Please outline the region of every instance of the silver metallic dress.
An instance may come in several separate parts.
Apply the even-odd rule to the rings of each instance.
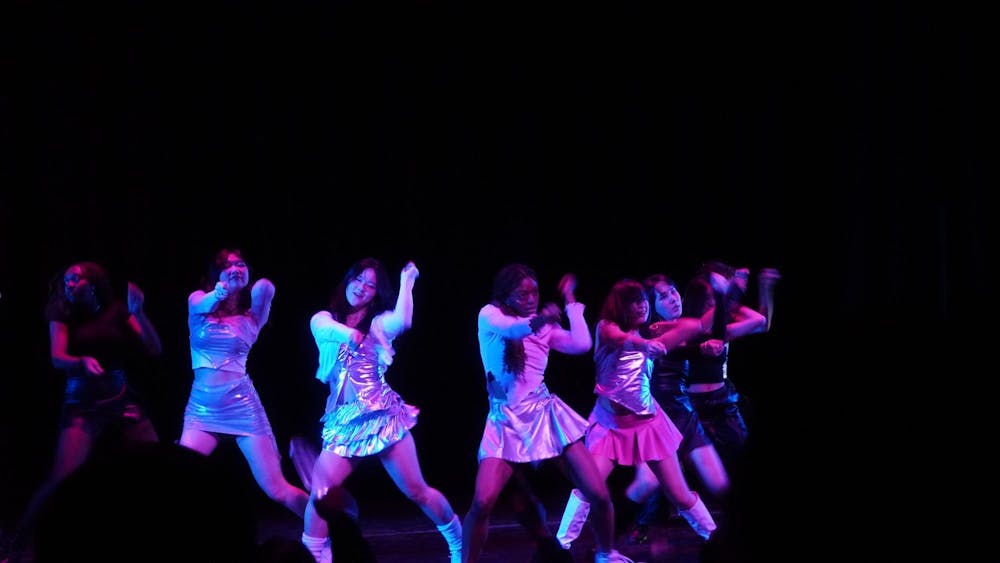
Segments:
[[[346,343],[340,346],[334,372],[329,382],[331,391],[328,397],[324,417],[322,434],[323,450],[345,457],[358,457],[374,455],[402,439],[417,422],[419,409],[406,403],[386,382],[385,373],[392,360],[392,346],[384,336],[380,321],[377,317],[372,323],[370,331],[356,350],[352,351]]]

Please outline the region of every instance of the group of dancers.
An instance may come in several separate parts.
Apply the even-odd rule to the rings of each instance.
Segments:
[[[750,271],[714,261],[703,264],[681,293],[674,281],[662,274],[616,281],[602,302],[593,331],[584,316],[585,305],[575,299],[576,276],[566,273],[557,286],[564,303],[541,303],[538,277],[530,265],[506,264],[495,275],[490,299],[478,312],[478,338],[489,408],[479,448],[474,494],[464,518],[460,518],[445,495],[424,481],[412,432],[420,413],[388,385],[386,373],[395,360],[394,340],[412,327],[418,266],[408,261],[399,273],[398,290],[380,260],[368,256],[349,266],[326,307],[311,317],[309,326],[319,353],[316,378],[329,387],[318,451],[303,466],[301,453],[296,461],[304,487],[293,485],[282,472],[281,452],[246,365],[249,354],[269,316],[276,285],[266,278],[253,279],[250,266],[239,249],[223,248],[214,255],[202,285],[187,297],[193,379],[177,444],[208,457],[224,439],[235,441],[265,495],[303,519],[301,542],[317,562],[337,561],[337,541],[331,542],[331,513],[357,516],[357,503],[343,484],[365,459],[376,456],[401,492],[419,506],[440,532],[452,563],[475,563],[486,545],[491,513],[508,484],[521,521],[546,557],[565,555],[590,520],[598,563],[631,561],[616,549],[615,508],[607,481],[615,467],[635,467],[635,478],[624,493],[628,501],[652,509],[660,492],[699,536],[707,541],[717,526],[702,497],[687,482],[690,469],[713,497],[723,499],[730,488],[725,467],[738,458],[748,435],[736,389],[726,370],[729,341],[770,330],[778,270],[759,270],[757,308],[744,304]],[[135,354],[157,357],[162,350],[156,329],[145,313],[143,291],[129,281],[124,299],[118,296],[106,270],[95,262],[71,264],[54,280],[45,314],[50,325],[50,359],[67,377],[52,473],[29,501],[16,537],[26,546],[38,513],[60,483],[86,462],[96,441],[110,426],[120,427],[126,445],[160,441],[140,397],[129,382],[127,370]],[[594,354],[596,401],[588,417],[581,416],[545,386],[546,367],[552,350],[571,355]],[[553,535],[523,472],[552,459],[573,485],[558,531]]]

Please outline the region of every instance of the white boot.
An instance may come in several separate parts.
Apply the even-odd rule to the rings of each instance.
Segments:
[[[693,492],[696,498],[695,504],[687,510],[678,510],[679,514],[683,517],[695,532],[705,540],[709,539],[712,533],[716,528],[716,524],[711,514],[698,494]]]
[[[462,524],[456,513],[452,518],[450,522],[446,524],[437,526],[437,528],[445,539],[449,547],[450,559],[450,563],[462,563]]]
[[[595,554],[594,563],[635,563],[633,560],[625,556],[616,550],[614,549],[609,552],[599,552]]]
[[[332,563],[332,558],[331,545],[328,537],[314,537],[303,533],[301,537],[301,541],[313,556],[317,563]]]
[[[571,543],[579,537],[586,522],[590,509],[590,504],[583,499],[579,490],[573,489],[569,496],[556,537],[560,544],[565,549],[570,549]]]

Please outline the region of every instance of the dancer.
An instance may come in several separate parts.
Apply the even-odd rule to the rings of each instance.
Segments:
[[[447,543],[452,563],[461,563],[462,543],[461,522],[444,494],[426,483],[422,474],[411,429],[416,424],[419,409],[406,403],[387,383],[384,375],[394,360],[393,340],[411,328],[413,311],[412,291],[420,271],[409,261],[400,273],[400,289],[391,310],[393,291],[383,264],[374,258],[364,258],[351,266],[335,290],[329,308],[314,314],[309,325],[320,353],[316,379],[329,384],[330,392],[323,417],[322,447],[313,469],[309,502],[305,514],[302,541],[318,561],[324,561],[331,549],[328,523],[318,512],[328,495],[338,495],[336,514],[356,513],[353,500],[342,489],[341,484],[361,462],[370,457],[377,457],[400,491],[419,506],[437,527]],[[332,552],[337,554],[338,546],[332,546]]]
[[[49,475],[30,500],[11,544],[10,563],[15,562],[30,545],[39,511],[48,500],[56,486],[88,460],[97,440],[111,428],[120,433],[121,442],[127,447],[159,441],[155,427],[147,415],[141,396],[130,383],[127,373],[137,359],[159,357],[162,344],[156,329],[144,311],[145,295],[133,282],[127,282],[127,296],[124,301],[116,294],[109,276],[102,266],[94,262],[79,262],[69,266],[52,281],[45,315],[49,322],[50,355],[53,366],[66,374],[66,381],[53,466]]]
[[[507,483],[528,464],[535,465],[549,459],[559,459],[561,468],[593,508],[595,517],[596,563],[631,562],[614,548],[614,513],[606,483],[583,442],[588,422],[545,387],[544,376],[550,350],[579,355],[591,350],[592,340],[584,316],[584,305],[575,300],[576,277],[569,273],[560,280],[559,289],[564,298],[569,329],[561,327],[559,307],[548,302],[539,314],[539,283],[535,271],[524,264],[512,263],[501,268],[494,277],[491,301],[480,309],[478,320],[478,336],[490,407],[478,453],[479,463],[472,502],[464,521],[464,563],[475,563],[487,541],[490,516],[497,500]],[[553,541],[552,535],[543,529],[531,531]],[[526,480],[517,477],[518,486],[526,486]],[[537,507],[537,503],[527,503],[526,509]],[[534,521],[545,520],[536,514]]]
[[[183,420],[183,429],[179,444],[207,456],[211,454],[223,439],[234,439],[250,466],[254,479],[267,496],[300,517],[304,514],[308,496],[306,492],[288,482],[282,472],[280,453],[269,421],[246,367],[248,355],[269,318],[275,287],[269,279],[260,278],[250,286],[250,269],[240,250],[224,248],[216,253],[201,288],[191,293],[188,299],[188,320],[194,377]]]
[[[701,338],[655,362],[653,393],[681,429],[685,439],[681,446],[681,452],[689,466],[694,468],[706,491],[723,504],[728,500],[730,481],[728,468],[742,458],[748,433],[740,405],[742,399],[729,376],[728,357],[731,342],[742,337],[769,331],[774,313],[774,286],[781,276],[776,268],[762,268],[758,273],[758,301],[757,312],[743,304],[750,276],[750,268],[732,268],[720,261],[710,261],[703,264],[695,278],[689,283],[688,292],[699,305],[689,305],[686,299],[682,308],[690,315],[712,308],[716,302],[725,302],[727,306],[718,309],[717,323],[725,329],[716,331],[712,338]],[[656,481],[648,471],[640,467],[626,494],[629,499],[643,504],[629,537],[631,541],[642,543],[647,537],[648,526],[659,509],[660,495],[656,494]],[[655,275],[646,281],[662,286]],[[712,420],[703,424],[702,416],[711,416]],[[709,379],[704,384],[697,379]],[[667,408],[671,402],[676,406]]]
[[[597,399],[589,418],[592,424],[585,441],[604,480],[616,466],[633,466],[646,463],[656,477],[664,493],[696,533],[706,540],[717,527],[702,499],[688,487],[676,452],[683,436],[650,393],[651,358],[656,358],[705,331],[704,326],[712,322],[712,312],[701,318],[684,318],[658,324],[656,337],[646,338],[639,333],[649,318],[649,305],[643,284],[631,279],[623,279],[615,283],[604,301],[596,329],[595,358]],[[573,490],[570,495],[558,533],[559,541],[566,549],[579,533],[582,522],[578,514],[586,515],[588,508],[579,491]]]
[[[740,404],[742,399],[728,373],[728,358],[731,342],[744,337],[769,331],[774,311],[773,291],[780,274],[774,268],[765,268],[758,273],[760,312],[743,304],[749,271],[744,268],[736,269],[722,262],[713,260],[704,263],[688,284],[684,299],[684,316],[699,316],[715,308],[715,324],[711,335],[703,337],[692,343],[689,353],[689,370],[685,381],[687,393],[705,431],[718,451],[725,466],[729,468],[736,467],[742,456],[748,433]]]
[[[705,488],[716,500],[722,499],[728,492],[730,485],[728,474],[716,449],[705,433],[684,389],[683,381],[688,369],[687,346],[681,345],[669,349],[664,355],[654,358],[650,381],[650,393],[681,433],[682,438],[677,451],[683,465],[694,470]],[[636,475],[625,491],[625,504],[619,511],[640,513],[631,527],[628,538],[631,543],[645,543],[648,539],[648,528],[653,517],[660,508],[659,480],[645,462],[636,465]],[[650,322],[644,331],[647,336],[660,334],[681,316],[683,302],[674,279],[659,273],[648,276],[643,282],[650,307]],[[565,511],[558,538],[565,548],[577,538],[586,520],[587,506],[572,500],[575,509]],[[626,522],[631,518],[620,518]]]

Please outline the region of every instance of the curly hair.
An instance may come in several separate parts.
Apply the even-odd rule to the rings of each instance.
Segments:
[[[67,298],[65,286],[65,274],[71,267],[78,266],[82,272],[82,277],[86,278],[93,289],[98,305],[102,308],[107,308],[111,302],[115,300],[114,291],[110,277],[105,269],[94,261],[84,261],[72,264],[57,274],[50,280],[48,301],[45,310],[45,315],[48,320],[66,319],[78,311],[77,306]]]

